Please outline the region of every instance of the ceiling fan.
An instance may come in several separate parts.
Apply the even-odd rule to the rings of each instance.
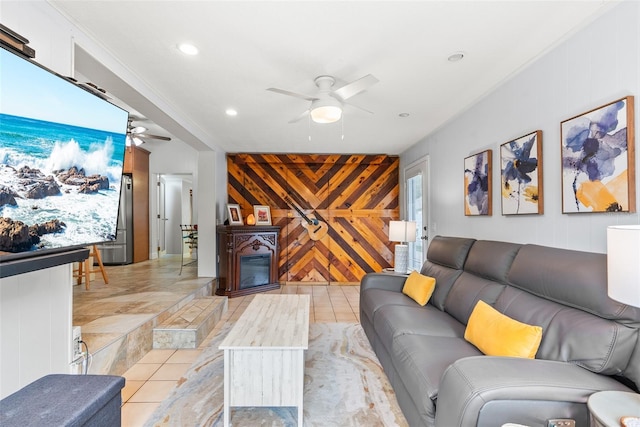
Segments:
[[[147,133],[147,128],[143,126],[134,126],[132,121],[139,121],[144,120],[136,116],[130,115],[128,121],[126,140],[126,146],[134,145],[138,146],[146,142],[145,139],[154,139],[166,141],[171,141],[170,137],[160,135],[156,135]]]
[[[371,114],[372,112],[347,102],[346,100],[362,92],[379,81],[377,78],[370,74],[363,77],[334,90],[332,88],[336,81],[334,77],[326,75],[322,75],[315,78],[314,81],[319,90],[315,96],[307,95],[277,88],[268,88],[267,90],[278,93],[303,99],[311,102],[310,107],[299,116],[291,120],[289,123],[294,123],[309,115],[314,122],[319,123],[332,123],[338,121],[342,116],[343,105],[349,105]]]

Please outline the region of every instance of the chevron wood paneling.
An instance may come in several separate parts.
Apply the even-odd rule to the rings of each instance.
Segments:
[[[378,155],[318,155],[296,154],[231,154],[227,156],[228,178],[228,202],[240,205],[244,218],[253,211],[253,205],[267,205],[271,207],[272,223],[281,227],[280,240],[279,281],[284,282],[308,282],[331,283],[358,282],[368,272],[378,271],[391,265],[393,257],[393,246],[388,240],[387,234],[389,220],[398,219],[399,161],[398,156]],[[302,224],[300,215],[285,201],[288,196],[306,215],[312,215],[329,225],[328,235],[314,242]]]

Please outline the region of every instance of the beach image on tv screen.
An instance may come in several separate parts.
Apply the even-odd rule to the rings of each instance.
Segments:
[[[128,114],[127,112],[32,63],[0,48],[0,213],[0,252],[11,253],[93,244],[115,239]]]

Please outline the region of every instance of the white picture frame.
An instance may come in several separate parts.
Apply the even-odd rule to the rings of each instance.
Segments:
[[[228,219],[229,225],[242,225],[244,224],[240,207],[238,204],[228,204],[227,207],[228,215]]]
[[[271,216],[270,207],[265,205],[254,205],[253,207],[254,209],[255,225],[272,225],[272,221]]]

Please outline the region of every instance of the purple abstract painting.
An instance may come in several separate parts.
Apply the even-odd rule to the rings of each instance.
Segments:
[[[492,182],[491,178],[492,168],[492,150],[487,150],[464,159],[464,195],[465,215],[469,216],[482,215],[492,215]]]
[[[543,214],[542,181],[542,131],[539,130],[500,145],[501,174],[501,189],[502,215]]]

